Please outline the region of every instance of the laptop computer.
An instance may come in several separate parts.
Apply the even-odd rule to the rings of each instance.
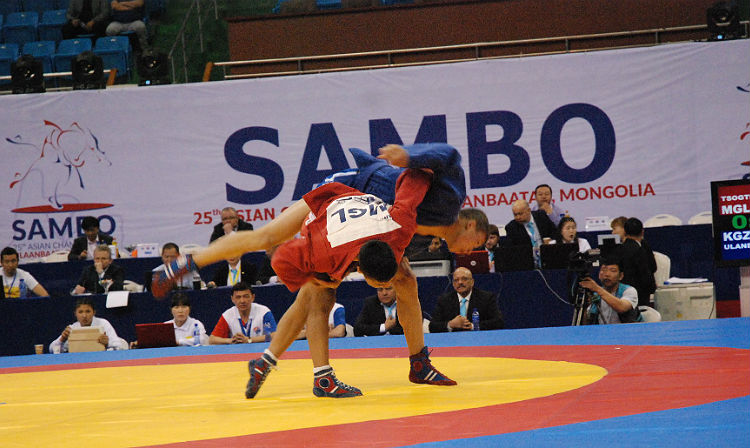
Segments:
[[[485,251],[473,251],[465,254],[455,254],[455,264],[456,268],[463,267],[469,269],[474,274],[482,274],[490,272],[489,261],[489,254]]]
[[[541,265],[543,269],[567,269],[569,265],[570,255],[579,251],[579,247],[577,243],[569,243],[567,244],[549,244],[540,246]]]
[[[512,246],[506,246],[500,245],[495,250],[494,265],[495,263],[495,272],[523,271],[535,269],[532,247],[530,245]]]
[[[170,347],[177,346],[174,331],[174,327],[172,323],[147,323],[145,324],[136,324],[135,327],[138,344],[138,348],[147,348]]]
[[[598,247],[600,251],[600,257],[606,258],[614,254],[621,241],[619,235],[615,234],[601,234],[597,235],[597,239]]]

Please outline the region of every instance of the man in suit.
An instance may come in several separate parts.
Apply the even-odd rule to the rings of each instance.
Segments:
[[[109,291],[123,290],[124,278],[124,269],[121,267],[112,263],[111,253],[109,247],[105,245],[99,245],[94,251],[94,264],[86,267],[83,271],[73,291],[74,295],[85,293],[102,294]]]
[[[467,268],[460,267],[453,272],[453,287],[456,292],[449,292],[439,297],[432,315],[432,319],[429,325],[430,333],[473,330],[473,325],[471,321],[472,310],[478,310],[481,330],[503,329],[504,323],[495,296],[489,292],[474,288],[474,282],[472,274]]]
[[[222,263],[215,271],[212,281],[207,284],[208,287],[227,286],[232,286],[241,281],[250,285],[256,284],[257,278],[257,267],[246,259],[244,260],[240,257],[228,258],[226,263]]]
[[[623,283],[634,287],[638,293],[638,306],[649,306],[651,294],[656,290],[654,274],[656,270],[656,263],[652,250],[643,237],[644,230],[642,222],[636,218],[628,218],[624,224],[625,241],[620,245],[618,254],[622,264]]]
[[[225,207],[221,212],[221,223],[214,225],[213,232],[210,238],[210,243],[223,236],[239,230],[253,230],[253,225],[238,218],[237,210],[232,207]]]
[[[506,244],[509,246],[527,246],[531,247],[534,255],[535,264],[540,267],[539,247],[544,243],[544,238],[554,239],[558,239],[556,226],[554,224],[543,210],[531,211],[528,201],[522,200],[518,200],[512,204],[512,211],[515,218],[505,225],[506,233]]]
[[[95,248],[100,245],[110,245],[113,241],[113,237],[99,231],[99,220],[92,216],[85,216],[81,222],[81,226],[84,232],[84,236],[78,237],[74,241],[68,256],[68,261],[78,260],[93,259],[93,253]]]
[[[403,329],[398,321],[397,314],[397,300],[395,291],[393,286],[377,287],[377,294],[366,298],[361,312],[357,318],[354,327],[354,332],[355,336],[374,336],[386,334],[403,334]]]

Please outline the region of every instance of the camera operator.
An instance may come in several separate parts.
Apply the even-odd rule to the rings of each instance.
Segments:
[[[590,304],[587,310],[586,315],[589,324],[604,324],[627,323],[639,321],[640,317],[638,310],[638,295],[636,290],[631,286],[621,283],[623,276],[622,268],[619,260],[611,259],[601,259],[599,274],[599,279],[602,285],[597,284],[590,276],[579,280],[579,285],[594,293]]]

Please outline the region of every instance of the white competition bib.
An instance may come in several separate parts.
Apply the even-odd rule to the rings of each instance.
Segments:
[[[326,209],[327,219],[327,237],[332,248],[366,237],[384,233],[401,228],[399,224],[395,222],[388,211],[387,206],[383,201],[375,196],[367,194],[341,198],[331,203]]]

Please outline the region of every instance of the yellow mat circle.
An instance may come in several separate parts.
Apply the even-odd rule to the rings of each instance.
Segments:
[[[498,358],[434,358],[433,362],[445,373],[459,382],[454,388],[417,385],[408,382],[408,361],[404,359],[337,359],[333,362],[338,378],[361,389],[365,396],[348,399],[323,399],[312,396],[312,368],[310,360],[281,360],[279,371],[273,371],[255,399],[245,400],[244,389],[248,376],[246,362],[232,362],[115,367],[8,374],[0,376],[0,438],[4,447],[53,446],[137,446],[198,440],[403,417],[489,406],[547,396],[581,387],[601,379],[608,372],[599,366],[579,363]]]

